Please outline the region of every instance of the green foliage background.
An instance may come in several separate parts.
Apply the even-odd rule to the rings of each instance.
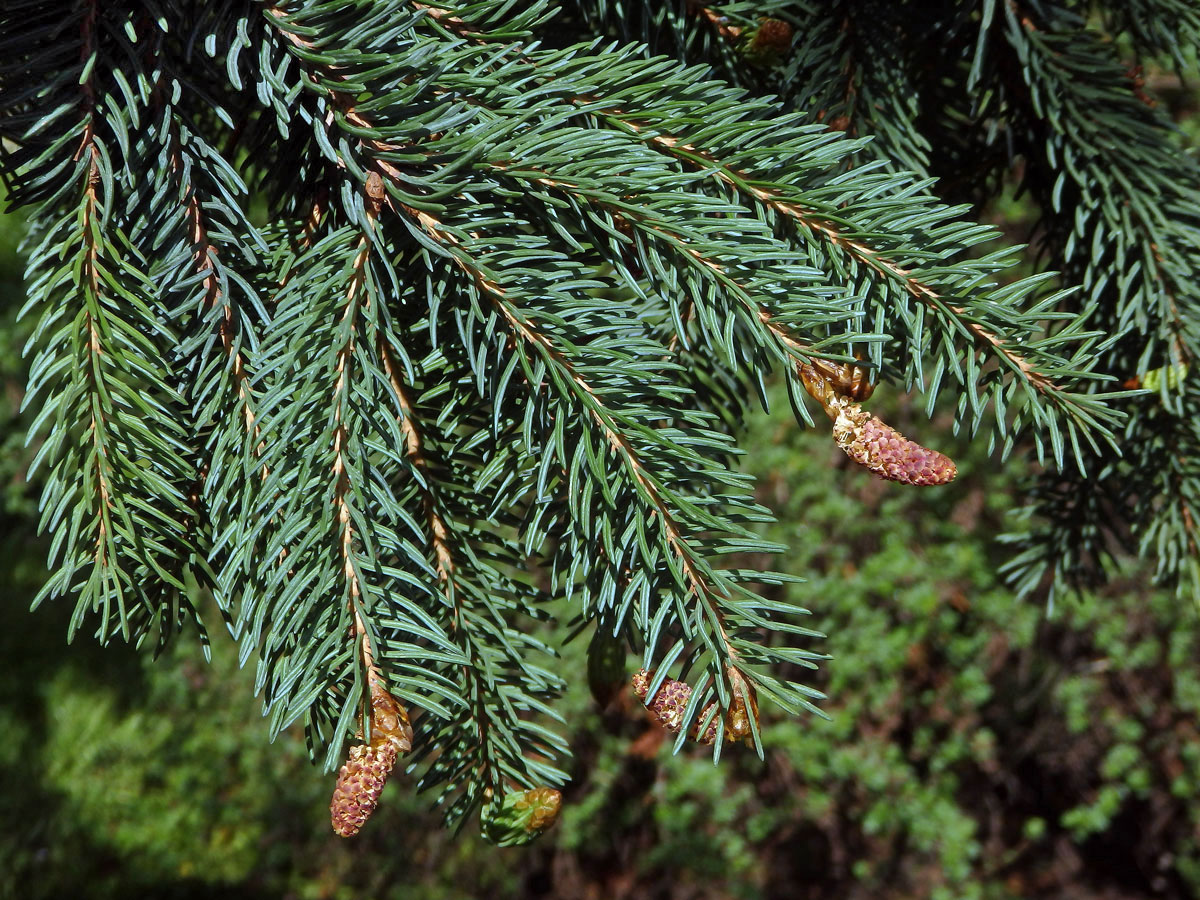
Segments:
[[[703,751],[673,758],[627,697],[599,711],[577,677],[565,708],[577,757],[560,822],[538,845],[499,852],[473,834],[449,835],[403,776],[394,778],[366,832],[348,843],[326,831],[329,780],[308,764],[302,734],[293,728],[268,746],[248,672],[239,670],[231,642],[215,639],[211,666],[184,640],[157,662],[120,644],[104,651],[84,640],[67,652],[60,604],[27,614],[43,575],[32,490],[23,484],[20,350],[28,327],[14,323],[21,283],[15,250],[20,224],[0,219],[0,891],[0,897],[465,898],[482,897],[792,898],[821,897],[1188,897],[1200,892],[1200,817],[1192,800],[1200,783],[1200,631],[1193,615],[1130,571],[1102,596],[1061,604],[1051,619],[1037,605],[1016,603],[996,575],[1015,471],[1003,471],[964,444],[949,446],[945,421],[924,425],[929,440],[956,456],[962,473],[954,489],[914,493],[849,470],[822,435],[803,434],[783,416],[757,417],[746,445],[763,501],[781,515],[772,537],[795,548],[786,568],[820,577],[777,589],[814,612],[834,661],[821,670],[830,721],[765,719],[766,762],[734,749],[717,769]],[[560,665],[574,674],[585,668],[585,640],[570,645]],[[900,429],[920,434],[923,425],[901,405],[890,416]]]

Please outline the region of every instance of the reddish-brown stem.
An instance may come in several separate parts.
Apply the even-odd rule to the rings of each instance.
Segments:
[[[100,153],[95,144],[95,90],[90,77],[79,85],[84,98],[86,120],[81,142],[74,158],[79,159],[87,153],[90,157],[83,193],[84,204],[81,232],[84,248],[80,277],[92,298],[99,297],[98,251],[94,225],[97,213],[96,186],[100,179],[99,161]],[[96,403],[89,403],[89,430],[95,453],[98,503],[97,530],[94,555],[96,567],[102,568],[107,564],[106,537],[111,527],[110,520],[112,505],[111,489],[106,463],[107,456],[103,423],[97,417]],[[90,308],[84,312],[88,357],[87,376],[94,389],[103,381],[101,358],[104,354],[99,329]],[[81,22],[81,63],[85,67],[95,50],[95,29],[99,6],[92,0],[88,5]]]
[[[647,142],[686,162],[694,164],[695,159],[703,160],[714,176],[740,192],[748,194],[758,202],[813,232],[820,234],[859,262],[871,268],[880,274],[900,282],[909,294],[937,311],[947,311],[963,329],[976,339],[989,345],[1015,367],[1029,383],[1042,392],[1058,391],[1059,387],[992,331],[981,324],[967,320],[967,312],[962,308],[946,301],[932,288],[920,281],[909,271],[868,246],[845,235],[819,213],[783,199],[772,191],[753,185],[747,173],[736,172],[706,153],[667,135],[653,134],[646,137]],[[641,133],[640,126],[624,120],[624,125],[635,133]]]

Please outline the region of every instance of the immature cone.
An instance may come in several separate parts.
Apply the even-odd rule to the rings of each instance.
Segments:
[[[752,50],[761,53],[767,53],[781,55],[790,51],[794,31],[792,26],[785,21],[772,18],[763,18],[760,23],[751,43]]]
[[[682,729],[683,716],[691,695],[692,688],[684,682],[667,679],[662,684],[647,709],[658,724],[672,733],[677,733]],[[717,717],[713,715],[703,733],[699,733],[700,726],[716,707],[716,703],[710,703],[697,716],[689,736],[701,743],[712,744],[716,739]],[[635,695],[644,701],[648,693],[651,674],[644,669],[633,675],[632,684]]]
[[[330,807],[333,830],[342,837],[350,837],[356,834],[374,811],[388,776],[397,758],[397,750],[392,744],[387,743],[378,748],[367,745],[358,745],[351,748],[347,762],[341,768]]]
[[[878,418],[868,413],[859,404],[842,400],[829,404],[837,411],[832,431],[836,443],[854,461],[887,480],[922,486],[941,485],[953,480],[957,473],[954,462],[941,453],[926,448],[908,439]]]
[[[485,839],[499,846],[510,846],[526,844],[536,838],[555,822],[561,806],[561,793],[553,788],[544,787],[508,793],[498,803],[489,798],[481,810],[481,830]]]
[[[339,836],[348,837],[355,835],[373,812],[390,773],[399,755],[411,749],[413,734],[406,709],[385,688],[382,681],[373,674],[370,679],[371,695],[371,742],[351,747],[347,761],[340,771],[330,807],[332,827]]]
[[[953,480],[957,473],[955,464],[946,456],[909,440],[877,417],[868,413],[855,401],[870,396],[873,386],[858,366],[817,361],[812,364],[798,364],[796,371],[807,392],[823,406],[827,414],[834,420],[833,435],[837,444],[851,459],[887,480],[922,486],[940,485]]]

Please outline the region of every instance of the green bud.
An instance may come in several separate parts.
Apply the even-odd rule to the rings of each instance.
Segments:
[[[508,793],[497,803],[493,798],[485,802],[481,811],[481,831],[486,840],[500,847],[524,845],[531,842],[554,823],[561,805],[561,793],[554,789],[544,787]]]
[[[794,28],[787,22],[772,18],[764,18],[742,34],[741,49],[748,61],[760,65],[770,65],[791,52],[794,34]]]
[[[1188,375],[1188,364],[1176,364],[1153,369],[1143,374],[1140,379],[1140,387],[1150,391],[1159,391],[1165,377],[1167,389],[1174,390],[1181,385]]]

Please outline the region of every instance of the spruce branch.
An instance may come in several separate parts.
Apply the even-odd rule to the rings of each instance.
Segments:
[[[1169,580],[1195,565],[1199,441],[1189,369],[1196,341],[1195,165],[1182,166],[1148,95],[1067,3],[955,4],[926,16],[945,53],[931,61],[910,0],[867,17],[861,5],[738,0],[707,5],[575,0],[566,15],[546,4],[291,1],[248,7],[13,3],[0,16],[17,54],[0,61],[0,167],[18,205],[41,204],[28,307],[40,310],[29,402],[42,403],[44,515],[56,568],[45,597],[79,593],[75,623],[98,612],[102,639],[123,627],[132,642],[179,626],[199,590],[210,590],[256,676],[273,732],[303,719],[313,753],[340,772],[329,812],[340,835],[361,829],[401,754],[455,827],[477,811],[485,836],[504,845],[528,842],[555,819],[567,745],[551,726],[563,681],[546,662],[559,631],[595,628],[588,673],[603,695],[622,679],[626,651],[641,655],[636,694],[677,739],[761,746],[758,699],[799,714],[822,696],[803,680],[819,659],[782,575],[739,567],[783,548],[761,538],[771,516],[735,463],[746,411],[781,376],[802,422],[815,400],[831,416],[833,440],[866,468],[907,484],[947,483],[955,464],[901,436],[862,406],[877,385],[951,401],[956,429],[987,427],[1002,453],[1018,443],[1088,469],[1051,474],[1033,496],[1053,528],[1018,547],[1017,578],[1088,577],[1104,547],[1141,542]],[[1064,272],[1010,280],[1017,252],[984,250],[998,235],[937,198],[988,200],[1011,148],[1028,160],[1027,183],[1045,210],[1049,259]],[[1104,380],[1154,388],[1113,407]],[[1164,46],[1161,24],[1149,24],[1136,47]],[[608,36],[642,37],[674,59]],[[550,617],[568,604],[577,621],[566,626]],[[1133,28],[1106,3],[1103,19]]]
[[[1112,422],[1113,416],[1094,417],[1091,399],[1060,388],[1050,374],[1037,366],[1062,368],[1062,360],[1045,353],[1036,365],[1016,349],[1016,342],[999,323],[989,322],[983,299],[966,297],[960,302],[949,301],[914,272],[838,229],[834,222],[846,219],[846,208],[822,212],[785,200],[775,185],[751,182],[746,176],[665,131],[669,116],[652,120],[652,128],[644,140],[736,188],[758,204],[765,204],[778,214],[799,222],[801,226],[832,242],[854,261],[867,266],[894,282],[904,291],[944,318],[973,343],[1001,361],[1032,392],[1042,395],[1057,412],[1067,419],[1072,443],[1095,427],[1103,429],[1105,420]],[[591,115],[606,114],[610,123],[640,133],[643,127],[620,117],[620,106],[594,90],[563,98]],[[531,58],[520,60],[523,65],[553,69],[554,56],[540,63]],[[541,183],[561,189],[571,189],[566,180],[541,178]],[[951,368],[966,385],[972,381],[962,373],[975,371],[974,364],[965,370],[957,366]],[[1063,445],[1056,435],[1053,452],[1061,465]],[[639,217],[624,209],[620,214],[627,221],[639,222]],[[977,400],[971,405],[976,421],[982,410]],[[719,269],[709,262],[710,273],[720,275]],[[1087,341],[1089,335],[1080,335],[1075,339]],[[1001,401],[998,395],[995,400],[999,412]],[[1028,344],[1026,334],[1017,334]],[[914,354],[919,360],[923,348]],[[553,80],[547,79],[546,84],[553,87]],[[999,424],[1001,435],[1005,425]]]
[[[721,669],[737,660],[737,651],[727,632],[721,607],[734,601],[726,589],[712,583],[713,571],[693,546],[676,515],[664,499],[662,483],[648,469],[601,398],[560,349],[555,347],[533,318],[532,313],[515,305],[488,265],[472,256],[463,237],[440,221],[431,211],[402,206],[403,211],[439,247],[443,249],[482,295],[488,297],[521,345],[526,346],[550,372],[560,376],[552,379],[559,389],[568,389],[574,396],[574,406],[594,423],[603,442],[607,443],[621,462],[634,493],[657,519],[668,553],[669,566],[683,589],[708,611],[702,620],[713,623],[715,643],[706,642],[715,655],[713,664]],[[325,83],[315,88],[342,110],[346,121],[359,128],[371,129],[371,122],[354,109],[349,97],[335,87],[346,77],[339,73],[324,73]],[[387,162],[377,161],[378,168],[391,178],[398,192],[403,189],[403,174]],[[385,143],[360,137],[357,143],[379,154],[395,148]],[[305,40],[287,31],[283,32],[291,45],[305,51],[312,51]],[[565,182],[538,175],[537,180],[554,188],[568,189]],[[527,356],[522,361],[531,384],[539,381]],[[707,273],[721,274],[721,267],[701,260]],[[686,255],[696,258],[697,254],[687,250]],[[276,21],[283,21],[282,15],[275,14]]]
[[[39,398],[44,405],[34,429],[47,435],[30,471],[49,465],[42,527],[56,532],[51,555],[63,563],[39,594],[39,601],[77,593],[71,631],[75,634],[89,613],[98,615],[97,636],[106,643],[114,633],[138,643],[155,627],[160,645],[188,618],[201,625],[184,591],[185,572],[202,554],[198,542],[194,455],[178,416],[184,404],[167,347],[176,336],[164,322],[160,295],[140,251],[148,234],[172,228],[170,203],[141,201],[123,191],[151,151],[143,142],[131,142],[121,115],[102,94],[94,61],[113,44],[113,22],[101,19],[98,7],[89,3],[80,15],[76,57],[67,67],[75,83],[56,78],[46,90],[60,101],[55,124],[32,122],[19,113],[14,118],[21,145],[15,154],[33,164],[74,172],[61,184],[42,188],[50,222],[30,270],[34,298],[47,298],[36,332],[43,341],[33,365],[27,403]],[[146,453],[156,457],[152,468],[141,464]],[[124,58],[121,63],[136,70],[137,59]],[[37,64],[47,64],[52,57],[37,55]]]
[[[356,647],[367,633],[376,646],[394,640],[399,648],[408,646],[404,638],[381,632],[374,619],[394,616],[411,636],[419,634],[449,650],[449,640],[433,623],[412,621],[390,600],[397,589],[385,555],[405,552],[402,534],[393,530],[399,502],[372,477],[372,435],[393,433],[371,397],[382,392],[380,371],[371,364],[375,342],[367,332],[377,325],[380,297],[375,265],[386,265],[374,251],[376,202],[366,191],[359,224],[325,228],[328,232],[298,257],[295,274],[280,291],[275,320],[280,338],[263,343],[255,365],[262,383],[259,411],[261,453],[250,453],[254,475],[241,488],[249,494],[255,521],[244,525],[224,576],[236,579],[238,570],[260,569],[261,594],[244,598],[240,616],[252,624],[243,637],[247,647],[259,646],[264,658],[259,683],[269,685],[268,704],[277,707],[274,725],[281,728],[297,715],[309,715],[308,699],[296,706],[291,682],[302,676],[308,693],[326,685],[326,703],[342,696],[342,719],[355,709],[361,687],[369,681],[354,664],[356,652],[339,654],[340,663],[327,674],[308,660],[308,652],[329,652],[326,645],[349,632]],[[287,377],[299,335],[317,334],[332,340],[303,367],[305,372],[297,386]],[[288,620],[326,635],[317,647],[303,647],[292,633],[267,625]],[[298,440],[325,446],[309,460],[296,460],[291,449]],[[326,275],[323,255],[347,247],[345,265]],[[309,304],[306,277],[327,286],[320,304]],[[311,530],[301,536],[294,531],[301,521]],[[335,734],[330,753],[341,743]],[[339,597],[340,610],[328,603]]]
[[[363,666],[366,671],[368,685],[380,677],[372,656],[361,606],[362,588],[355,558],[356,550],[351,502],[347,495],[350,477],[344,448],[350,437],[346,424],[350,369],[353,365],[356,329],[354,320],[359,308],[357,297],[364,285],[366,263],[370,253],[372,237],[382,202],[383,188],[377,176],[365,184],[363,209],[365,217],[351,264],[352,269],[345,292],[345,305],[342,318],[345,341],[337,351],[332,409],[333,421],[333,456],[332,473],[335,483],[333,494],[341,555],[355,640],[361,642]]]
[[[1200,166],[1173,152],[1168,138],[1169,124],[1135,95],[1120,64],[1071,11],[1051,5],[1037,12],[1013,0],[1006,5],[1005,39],[1025,65],[1027,102],[1041,111],[1046,133],[1037,136],[1043,144],[1030,150],[1065,164],[1052,184],[1041,184],[1047,215],[1067,217],[1076,205],[1087,213],[1075,217],[1066,241],[1053,249],[1070,271],[1077,273],[1091,297],[1112,292],[1099,308],[1117,329],[1134,328],[1134,300],[1143,317],[1137,324],[1151,339],[1138,362],[1142,372],[1163,352],[1155,347],[1155,338],[1167,344],[1168,364],[1186,363],[1195,353],[1197,336],[1193,321],[1200,295],[1174,261],[1181,255],[1200,257],[1193,238],[1200,226],[1195,204],[1200,194]],[[1113,281],[1104,277],[1098,263],[1111,255],[1119,263],[1136,260],[1139,264],[1131,276]],[[1095,187],[1099,183],[1123,200],[1121,204],[1101,203]],[[1162,329],[1146,327],[1145,312],[1155,310]],[[1104,97],[1105,118],[1093,116],[1097,96]]]
[[[437,577],[450,612],[449,636],[462,651],[464,661],[458,668],[460,689],[467,702],[464,720],[453,724],[455,731],[442,733],[440,743],[427,742],[425,746],[438,748],[442,754],[422,780],[420,787],[442,784],[445,779],[464,788],[457,801],[446,805],[446,819],[455,826],[490,792],[502,791],[510,778],[528,786],[540,778],[562,783],[559,773],[528,766],[528,762],[549,748],[533,743],[518,747],[515,754],[503,734],[522,729],[516,706],[507,706],[500,712],[510,714],[497,733],[492,721],[498,712],[488,707],[498,677],[486,648],[480,645],[467,605],[471,590],[463,581],[463,569],[476,561],[469,552],[462,553],[464,566],[458,564],[454,547],[458,542],[456,532],[449,520],[452,501],[441,498],[438,477],[429,464],[412,388],[404,383],[402,372],[382,338],[377,349],[398,405],[405,447],[422,500]],[[514,656],[509,663],[524,668],[524,661]],[[443,760],[453,760],[453,766],[438,767]],[[561,753],[562,743],[551,749]]]
[[[1200,263],[1200,165],[1177,149],[1172,124],[1155,108],[1109,44],[1091,31],[1075,9],[1063,4],[1027,4],[1015,1],[1005,4],[1003,17],[982,34],[980,44],[1004,78],[1003,91],[1022,112],[1011,129],[1023,152],[1040,164],[1028,167],[1025,181],[1041,205],[1047,228],[1046,249],[1052,263],[1081,285],[1087,323],[1114,336],[1098,365],[1128,387],[1141,387],[1141,374],[1162,369],[1185,372],[1199,345],[1200,295],[1193,272]],[[1066,514],[1068,490],[1056,488],[1053,475],[1036,495],[1036,511],[1046,523],[1018,545],[1025,551],[1011,565],[1012,576],[1025,591],[1042,584],[1047,572],[1054,587],[1095,585],[1115,552],[1149,553],[1159,560],[1159,578],[1182,587],[1196,580],[1189,469],[1176,461],[1196,447],[1191,421],[1197,413],[1195,392],[1187,389],[1183,379],[1159,379],[1153,392],[1127,401],[1129,414],[1122,438],[1125,459],[1103,447],[1089,464],[1103,482],[1124,485],[1121,491],[1072,483],[1081,496],[1102,495],[1103,501],[1079,506],[1085,514]],[[1133,34],[1139,27],[1117,13],[1109,21]],[[1178,448],[1165,457],[1161,447]]]
[[[432,238],[451,248],[454,261],[482,292],[489,297],[521,345],[530,349],[549,371],[559,373],[553,380],[558,387],[567,389],[575,396],[572,404],[582,416],[590,419],[619,460],[635,493],[659,522],[667,550],[678,562],[684,589],[705,607],[716,632],[716,659],[735,668],[738,655],[727,634],[722,607],[731,598],[708,580],[708,567],[684,531],[675,513],[665,501],[663,485],[644,463],[602,397],[576,369],[566,354],[556,347],[537,324],[532,311],[521,309],[510,301],[503,286],[495,282],[481,265],[464,250],[458,238],[447,230],[431,214],[412,211]],[[522,353],[527,375],[534,382],[534,368]]]
[[[468,589],[459,579],[460,566],[454,560],[451,549],[452,530],[432,486],[434,482],[424,470],[419,429],[413,416],[413,405],[385,340],[379,337],[380,359],[399,409],[398,423],[426,512],[438,578],[452,614],[446,640],[460,651],[458,695],[466,698],[466,720],[459,721],[456,714],[444,713],[445,724],[425,738],[419,757],[433,747],[441,751],[420,784],[462,784],[466,790],[445,810],[448,821],[457,822],[480,802],[480,789],[500,789],[507,778],[529,785],[539,780],[560,783],[563,776],[551,766],[534,761],[538,757],[549,759],[561,752],[561,741],[521,721],[521,709],[546,709],[535,694],[556,691],[554,683],[519,659],[516,648],[505,647],[502,662],[530,684],[530,688],[504,701],[499,710],[491,707],[504,678],[494,651],[480,643],[479,618],[465,606]],[[374,215],[386,204],[390,210],[395,206],[381,191],[382,178],[399,179],[398,169],[382,161],[365,177]],[[335,90],[326,94],[343,111],[344,119],[351,127],[370,127],[346,96]],[[305,39],[285,30],[289,45],[311,51]],[[485,591],[488,582],[504,581],[493,570],[481,578],[478,590]],[[357,140],[359,144],[380,152],[395,149],[380,142]],[[342,84],[341,76],[331,74],[334,83]],[[515,744],[509,739],[514,733],[521,736]],[[271,10],[272,20],[280,14]]]
[[[1139,51],[1146,55],[1169,54],[1180,68],[1186,68],[1185,48],[1200,45],[1200,8],[1188,0],[1104,0],[1093,5],[1106,22],[1108,33],[1130,36]]]
[[[650,144],[716,177],[742,194],[846,252],[850,257],[900,285],[903,290],[949,320],[954,327],[986,347],[1012,371],[1039,393],[1054,403],[1066,406],[1070,402],[1059,398],[1064,389],[1049,376],[1040,371],[1007,340],[973,317],[965,308],[948,301],[916,274],[865,243],[846,234],[836,223],[833,211],[822,212],[785,199],[783,189],[759,183],[748,173],[740,172],[670,135],[655,133],[646,138]],[[783,328],[774,323],[769,313],[763,312],[761,317],[782,344],[795,347],[795,343]],[[633,122],[622,121],[635,134],[644,130]]]
[[[246,431],[253,436],[257,436],[252,391],[244,354],[236,342],[234,311],[226,292],[221,288],[220,248],[210,240],[200,197],[195,186],[187,183],[182,171],[182,162],[177,151],[170,158],[171,169],[184,181],[182,193],[185,197],[186,215],[191,227],[194,271],[202,277],[204,297],[203,304],[209,311],[220,311],[218,330],[221,346],[229,361],[232,378]]]

